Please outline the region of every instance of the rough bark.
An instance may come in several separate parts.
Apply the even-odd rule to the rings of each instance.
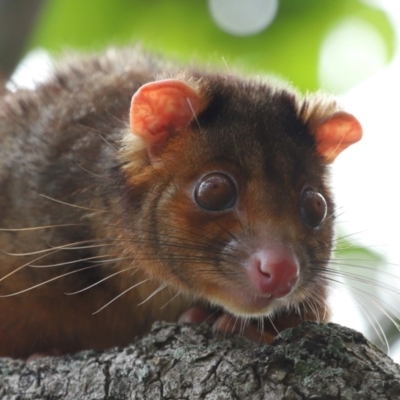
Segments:
[[[315,399],[400,399],[400,367],[357,332],[334,324],[303,323],[299,328],[288,330],[272,345],[256,345],[237,337],[222,338],[215,336],[207,326],[179,326],[174,324],[156,323],[150,334],[126,348],[100,352],[94,351],[85,351],[72,356],[40,358],[26,363],[16,360],[0,359],[0,399],[173,399]]]

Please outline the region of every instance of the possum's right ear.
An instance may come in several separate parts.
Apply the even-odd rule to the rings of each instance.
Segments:
[[[324,157],[327,163],[331,163],[343,150],[360,140],[362,136],[362,128],[358,120],[351,114],[342,111],[338,111],[320,120],[314,128],[313,134],[314,134],[316,140],[317,152]]]
[[[172,135],[176,134],[183,129],[201,112],[204,107],[204,102],[201,95],[187,83],[183,81],[175,79],[169,79],[147,83],[139,88],[132,98],[130,113],[130,125],[132,133],[142,138],[148,145],[152,149],[161,145]]]

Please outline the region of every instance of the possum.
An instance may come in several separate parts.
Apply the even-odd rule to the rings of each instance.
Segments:
[[[271,342],[282,329],[297,326],[303,320],[328,321],[327,290],[329,283],[328,267],[334,242],[335,206],[329,186],[329,166],[341,152],[362,137],[362,128],[354,116],[341,110],[334,99],[318,93],[302,96],[290,86],[195,65],[183,65],[132,47],[128,49],[110,49],[101,54],[72,56],[62,62],[49,79],[32,90],[18,90],[0,95],[0,355],[24,358],[36,353],[63,354],[90,348],[99,349],[125,345],[147,332],[155,320],[201,323],[210,322],[222,332],[237,332],[254,341]]]

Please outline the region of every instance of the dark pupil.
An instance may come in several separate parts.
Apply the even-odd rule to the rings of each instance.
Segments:
[[[321,194],[310,189],[303,191],[301,202],[301,215],[304,222],[310,226],[314,228],[318,227],[322,223],[326,216],[327,212],[327,206],[326,202],[324,198]]]
[[[236,198],[236,189],[235,185],[230,177],[221,173],[213,173],[202,178],[197,185],[195,192],[195,199],[198,205],[208,211],[221,211],[230,208],[235,204]]]

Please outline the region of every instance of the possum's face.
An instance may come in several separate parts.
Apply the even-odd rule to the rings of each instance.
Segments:
[[[357,140],[348,138],[358,128],[358,139],[362,131],[353,116],[339,112],[321,116],[318,112],[311,122],[302,113],[312,114],[303,102],[303,110],[299,109],[299,101],[293,93],[263,84],[227,78],[213,77],[196,84],[173,80],[150,83],[141,88],[133,99],[131,113],[132,132],[146,141],[148,164],[139,186],[145,186],[148,194],[142,196],[143,219],[140,224],[146,225],[156,262],[152,263],[153,274],[176,285],[180,289],[218,305],[238,316],[264,315],[308,301],[318,303],[324,296],[326,283],[324,271],[332,250],[334,207],[327,185],[327,165],[344,147]],[[126,167],[127,176],[134,171]]]

